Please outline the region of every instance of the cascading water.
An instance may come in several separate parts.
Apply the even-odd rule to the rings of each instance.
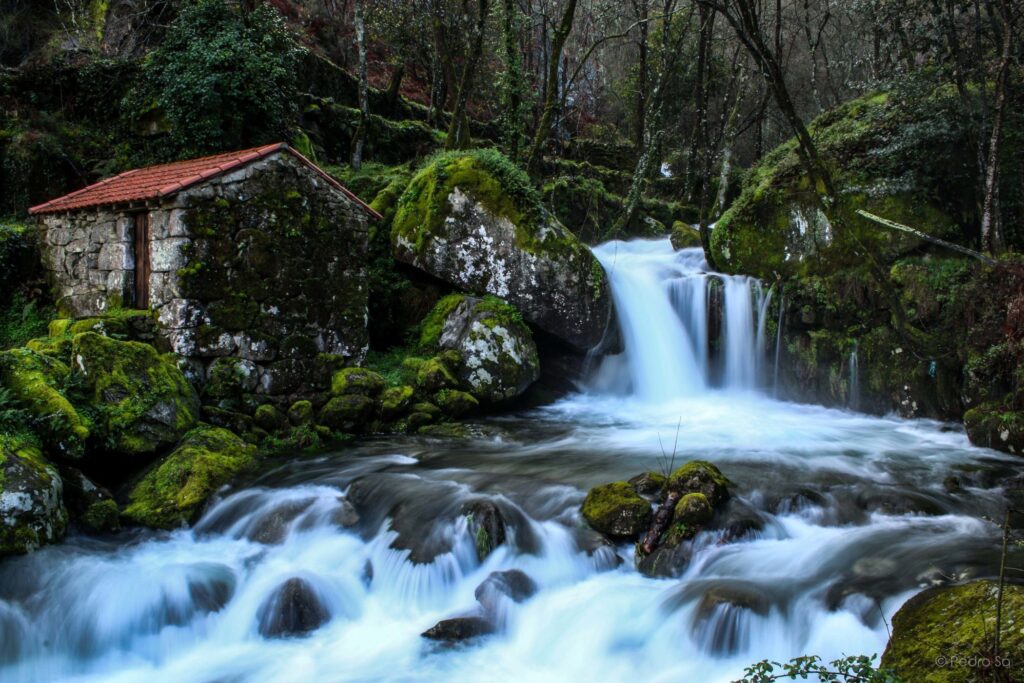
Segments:
[[[747,390],[757,388],[764,350],[765,318],[771,295],[765,296],[760,282],[750,277],[710,274],[701,249],[695,248],[674,252],[668,240],[612,241],[597,248],[593,251],[605,269],[610,281],[624,347],[622,355],[607,357],[595,376],[595,388],[650,401],[664,401],[701,393],[713,386],[710,353],[711,346],[720,345],[722,349],[718,384],[724,388]],[[709,310],[710,290],[714,286],[722,287],[720,340],[710,339]]]
[[[278,467],[225,493],[193,528],[164,533],[135,530],[101,538],[73,536],[64,544],[0,562],[0,680],[9,683],[45,681],[106,682],[518,681],[732,681],[753,661],[817,654],[825,659],[882,650],[887,620],[907,597],[932,583],[994,573],[998,530],[988,521],[1003,510],[1001,485],[1019,465],[1009,456],[971,447],[963,434],[938,423],[875,417],[773,400],[756,391],[767,301],[752,280],[709,274],[697,251],[672,252],[665,241],[608,244],[596,250],[611,279],[623,336],[624,352],[600,365],[589,391],[528,413],[480,421],[471,440],[447,440],[416,435],[359,441],[337,452],[278,460]],[[650,579],[635,570],[633,544],[611,545],[584,527],[577,512],[587,488],[660,468],[659,437],[670,440],[679,428],[677,461],[712,459],[733,482],[730,505],[688,545],[689,558],[670,579]],[[490,619],[495,632],[454,649],[419,635],[442,620],[459,615]],[[480,516],[504,519],[504,541],[480,559]],[[493,590],[495,581],[515,579],[532,588],[515,599]],[[710,289],[722,286],[722,324],[709,324]],[[951,475],[961,482],[955,493],[942,484]],[[708,338],[719,327],[725,340]]]
[[[860,391],[858,343],[854,339],[853,348],[850,354],[848,362],[849,380],[848,407],[853,410],[858,410],[860,406]]]

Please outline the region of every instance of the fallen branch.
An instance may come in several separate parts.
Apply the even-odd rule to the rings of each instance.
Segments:
[[[875,215],[863,210],[857,210],[856,213],[874,222],[886,227],[913,235],[925,241],[954,250],[979,260],[989,265],[996,265],[996,261],[990,257],[966,247],[934,237],[910,227]]]
[[[675,509],[681,497],[681,493],[674,491],[668,493],[665,500],[656,511],[651,525],[640,546],[643,554],[648,555],[654,551],[661,537],[668,528],[673,518]]]

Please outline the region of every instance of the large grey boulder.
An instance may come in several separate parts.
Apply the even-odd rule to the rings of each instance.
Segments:
[[[528,323],[559,339],[577,351],[586,351],[600,343],[611,314],[610,290],[603,269],[587,247],[542,208],[539,197],[524,174],[496,151],[483,150],[437,157],[414,177],[400,200],[392,231],[392,242],[395,258],[453,285],[462,291],[499,296],[517,308]]]
[[[68,517],[62,500],[63,484],[57,469],[44,458],[40,450],[28,440],[12,435],[0,435],[0,556],[29,552],[43,545],[63,539]]]

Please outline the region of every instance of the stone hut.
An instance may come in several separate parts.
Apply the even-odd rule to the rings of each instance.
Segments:
[[[252,393],[283,397],[316,392],[314,377],[330,373],[321,366],[326,358],[336,365],[361,361],[367,349],[367,259],[368,221],[381,217],[334,179],[288,145],[281,143],[252,149],[132,170],[30,209],[39,221],[44,262],[63,315],[78,319],[129,309],[153,310],[159,344],[187,359],[198,379],[211,374],[216,364],[240,369]]]

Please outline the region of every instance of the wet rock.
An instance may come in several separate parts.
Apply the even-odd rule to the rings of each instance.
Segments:
[[[667,578],[676,577],[682,574],[689,564],[692,557],[692,544],[683,542],[684,538],[680,537],[676,542],[664,544],[656,548],[648,555],[637,556],[637,570],[646,576]]]
[[[681,221],[675,221],[672,226],[670,238],[672,246],[676,250],[702,246],[701,236],[698,230],[687,224]]]
[[[762,513],[736,498],[732,498],[722,507],[714,527],[724,530],[723,538],[724,542],[732,542],[751,537],[765,528],[765,519]]]
[[[329,612],[320,599],[316,591],[310,583],[300,578],[291,578],[284,582],[261,606],[257,614],[259,634],[266,638],[281,638],[302,636],[316,630],[330,619]]]
[[[381,397],[381,415],[384,420],[395,420],[408,412],[414,396],[414,391],[413,387],[405,385],[406,386],[392,387],[385,390]]]
[[[729,495],[728,487],[730,482],[716,466],[706,461],[696,460],[684,464],[670,475],[668,483],[669,489],[685,493],[700,493],[704,495],[710,505],[714,508],[728,499]]]
[[[638,495],[631,485],[626,482],[616,482],[595,487],[588,492],[582,507],[582,514],[591,527],[600,532],[616,538],[635,538],[648,528],[652,515],[650,503]]]
[[[1024,411],[1016,410],[1000,401],[994,401],[977,406],[964,413],[964,425],[972,444],[991,448],[1018,455],[1024,454]]]
[[[28,552],[63,538],[67,521],[67,514],[62,501],[63,482],[56,468],[44,458],[41,451],[31,440],[13,435],[0,435],[0,557]]]
[[[453,642],[464,641],[477,637],[494,633],[496,627],[487,619],[480,616],[463,616],[442,620],[420,635],[425,638],[438,641]]]
[[[957,683],[975,679],[980,670],[976,661],[991,654],[996,598],[998,587],[995,581],[982,580],[955,586],[947,586],[928,589],[907,601],[893,617],[891,638],[881,659],[882,667],[893,669],[900,680],[936,683]],[[1020,615],[1024,615],[1024,588],[1007,583],[1003,590],[1003,628],[1001,632],[1000,651],[1006,663],[1001,674],[1008,680],[1021,680],[1024,676],[1024,633],[1019,624]],[[944,657],[940,664],[936,664],[938,656]]]
[[[64,502],[74,523],[82,530],[88,533],[99,534],[115,531],[120,528],[119,515],[119,507],[108,490],[89,479],[80,471],[71,467],[63,467],[60,471],[64,486]]]
[[[416,174],[399,204],[391,234],[395,258],[466,291],[485,292],[504,299],[521,311],[526,321],[579,351],[589,350],[600,342],[611,313],[611,301],[605,273],[589,250],[571,232],[545,212],[527,177],[500,154],[487,150],[439,158]]]
[[[665,476],[654,472],[647,472],[629,479],[628,482],[638,494],[648,497],[652,497],[659,496],[662,492],[667,481]]]
[[[474,395],[463,391],[453,390],[442,390],[436,394],[435,401],[438,406],[445,415],[452,418],[459,418],[475,412],[479,408],[480,403]]]
[[[709,502],[705,495],[701,493],[690,493],[683,496],[677,505],[673,517],[673,524],[684,525],[688,527],[702,527],[710,521],[713,515],[713,511]]]
[[[701,599],[696,609],[693,626],[694,638],[702,649],[710,654],[722,656],[736,654],[746,644],[743,639],[746,630],[744,622],[752,615],[766,616],[770,607],[769,601],[753,586],[744,585],[738,581],[716,586],[707,591]]]
[[[299,426],[312,424],[314,416],[314,408],[312,403],[308,400],[300,400],[293,403],[289,408],[287,412],[287,416],[290,424],[294,426]]]
[[[476,589],[474,595],[483,608],[490,613],[497,612],[501,599],[508,599],[516,603],[521,603],[535,594],[538,589],[537,585],[530,577],[520,570],[509,570],[491,573]]]
[[[342,527],[348,528],[356,526],[360,522],[360,517],[354,506],[347,499],[341,499],[338,507],[332,514],[332,522]]]
[[[506,524],[500,508],[491,501],[482,500],[470,503],[463,508],[463,513],[468,517],[469,525],[469,531],[473,537],[479,561],[483,562],[487,556],[506,541]]]
[[[138,524],[156,528],[170,529],[197,521],[209,498],[222,486],[238,475],[254,467],[256,463],[256,448],[244,442],[236,435],[221,428],[202,425],[188,433],[172,453],[153,465],[132,488],[129,494],[129,503],[124,512],[125,517]]]

